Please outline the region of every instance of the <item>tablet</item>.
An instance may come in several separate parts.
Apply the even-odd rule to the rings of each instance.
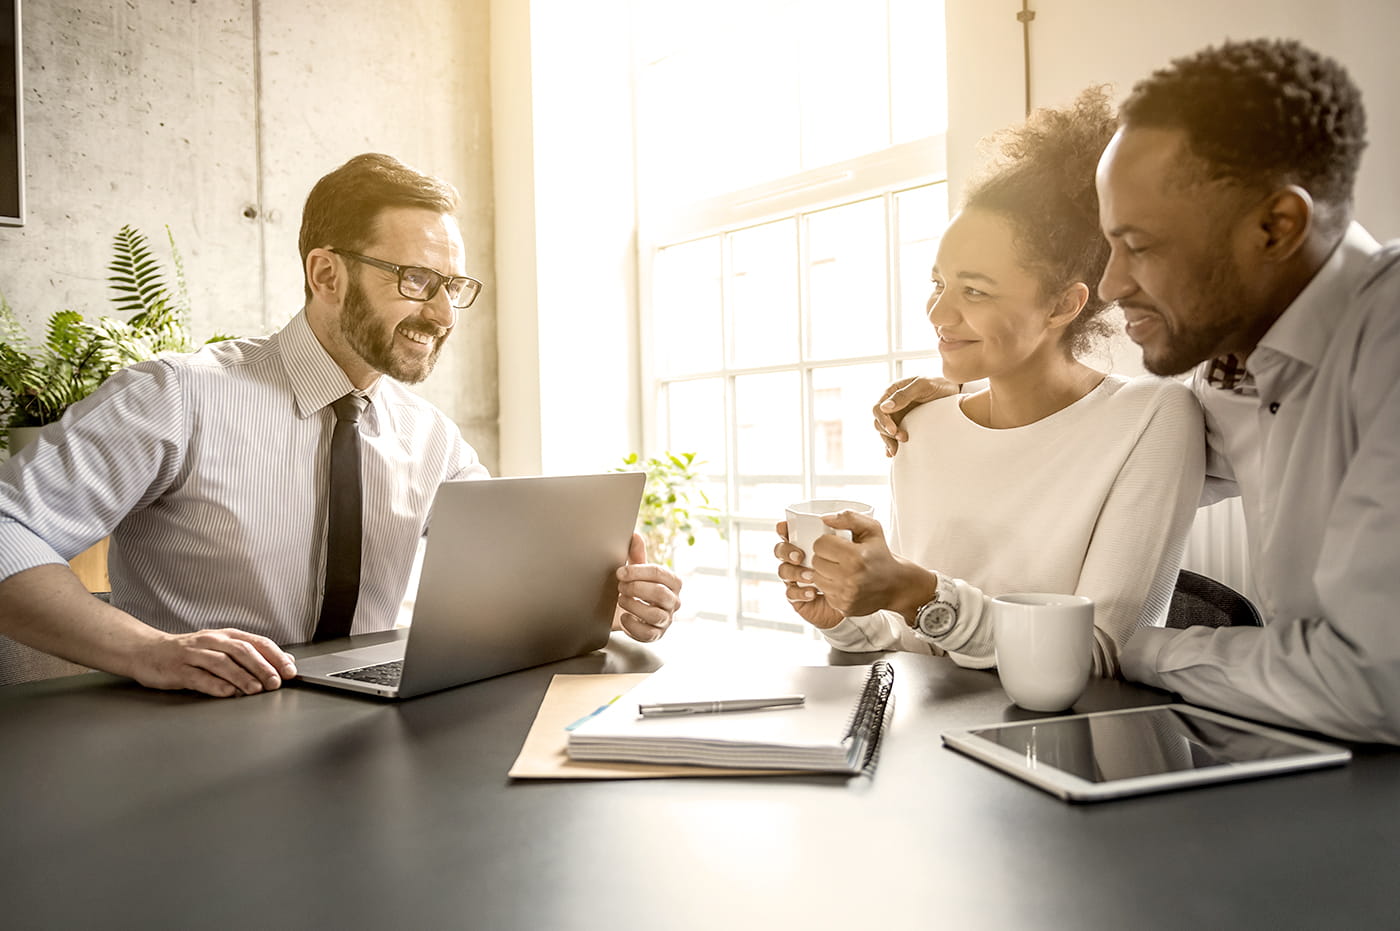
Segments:
[[[1352,757],[1348,749],[1191,706],[1172,704],[1004,723],[942,734],[945,744],[1069,801],[1095,801],[1222,781],[1242,779],[1345,763]]]

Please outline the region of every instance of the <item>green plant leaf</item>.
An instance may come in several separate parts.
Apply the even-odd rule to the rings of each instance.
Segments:
[[[696,486],[700,478],[695,468],[698,452],[664,452],[655,457],[644,458],[635,451],[622,457],[623,466],[616,471],[640,469],[646,473],[646,484],[642,499],[637,525],[647,544],[648,554],[657,561],[674,568],[673,559],[680,542],[693,546],[696,540],[694,531],[695,521],[717,528],[722,528],[720,511],[711,505],[708,496]]]
[[[189,332],[189,304],[182,263],[171,232],[166,228],[176,269],[179,292],[173,296],[166,285],[163,272],[144,235],[127,224],[114,236],[109,281],[111,305],[121,314],[130,314],[129,320],[106,315],[90,322],[75,310],[57,310],[47,322],[41,345],[32,344],[8,303],[0,295],[0,432],[11,426],[40,425],[58,419],[69,406],[88,395],[116,370],[166,351],[191,351],[194,347]],[[229,337],[215,336],[210,341]]]

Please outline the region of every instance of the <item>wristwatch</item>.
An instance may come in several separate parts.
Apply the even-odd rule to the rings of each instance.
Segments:
[[[921,639],[934,642],[950,633],[957,623],[959,610],[959,599],[956,583],[939,572],[936,590],[932,599],[917,609],[912,627],[915,635]]]

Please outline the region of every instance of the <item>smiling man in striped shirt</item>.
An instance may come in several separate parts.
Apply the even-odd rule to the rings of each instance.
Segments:
[[[322,611],[334,404],[351,395],[361,409],[358,434],[362,525],[359,581],[344,619],[354,633],[388,629],[396,619],[435,490],[444,480],[488,477],[485,469],[448,416],[402,386],[427,378],[461,311],[472,303],[482,284],[464,274],[465,248],[456,218],[456,190],[385,155],[357,156],[316,183],[305,205],[300,239],[306,305],[283,329],[269,337],[219,342],[194,353],[137,364],[117,374],[0,470],[0,634],[74,662],[131,677],[147,686],[229,696],[272,690],[296,672],[293,658],[277,645],[312,640]],[[680,579],[664,567],[647,563],[640,537],[634,536],[627,565],[619,569],[618,627],[642,642],[662,636],[679,604]],[[65,560],[110,533],[111,605],[90,596]]]

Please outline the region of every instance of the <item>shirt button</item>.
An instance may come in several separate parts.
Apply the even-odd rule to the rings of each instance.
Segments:
[[[1280,408],[1280,402],[1272,402],[1269,406],[1269,412],[1272,414],[1276,414]]]

